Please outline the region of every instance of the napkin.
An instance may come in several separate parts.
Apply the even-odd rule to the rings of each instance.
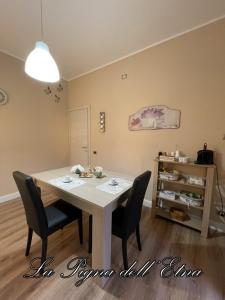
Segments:
[[[81,171],[79,172],[84,172],[85,168],[84,170],[84,167],[79,164],[78,165],[74,165],[71,169],[72,174],[73,173],[76,173],[77,170]]]

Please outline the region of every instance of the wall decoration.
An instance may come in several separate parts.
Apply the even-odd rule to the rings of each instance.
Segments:
[[[0,89],[0,105],[3,105],[7,103],[8,101],[8,96],[6,92],[2,89]]]
[[[105,132],[105,112],[100,112],[100,125],[99,123],[100,127],[100,132],[103,132],[101,133]]]
[[[60,82],[55,88],[55,86],[51,86],[50,88],[49,84],[44,90],[45,94],[49,96],[52,96],[54,101],[57,103],[59,103],[61,99],[61,95],[60,94],[63,90],[63,86]],[[55,93],[54,91],[55,89]]]
[[[166,106],[162,105],[157,105],[155,106],[149,106],[142,108],[135,113],[129,116],[128,126],[130,131],[131,130],[153,129],[166,129],[171,128],[175,129],[180,127],[180,117],[181,113],[179,110],[171,109]]]
[[[50,87],[48,85],[44,90],[44,91],[46,94],[47,95],[51,95],[52,93],[52,91]]]
[[[57,87],[57,91],[59,92],[63,91],[63,87],[61,83],[59,83]]]

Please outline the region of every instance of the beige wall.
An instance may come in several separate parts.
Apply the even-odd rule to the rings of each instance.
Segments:
[[[174,151],[176,147],[195,158],[197,150],[201,149],[204,142],[208,143],[209,148],[215,150],[217,156],[216,161],[225,170],[225,141],[221,139],[225,131],[225,20],[223,20],[184,35],[152,48],[92,73],[72,81],[68,85],[68,101],[69,108],[91,105],[91,142],[92,150],[98,150],[98,155],[92,155],[92,165],[101,165],[105,168],[136,174],[147,169],[152,169],[152,161],[159,151]],[[181,129],[169,130],[150,130],[133,132],[128,130],[128,116],[144,106],[161,104],[181,110]],[[106,133],[99,133],[98,124],[100,111],[106,111]],[[128,73],[128,79],[121,80],[121,73]]]
[[[0,107],[0,196],[17,191],[11,175],[13,170],[21,170],[28,173],[36,172],[47,169],[60,167],[68,164],[68,140],[66,116],[66,110],[87,105],[91,105],[91,143],[92,151],[97,149],[98,155],[92,155],[92,165],[101,165],[105,168],[133,174],[138,174],[145,169],[152,169],[152,159],[157,155],[158,151],[174,151],[176,145],[184,152],[194,157],[205,141],[208,142],[209,147],[216,151],[216,160],[224,179],[225,161],[225,141],[221,139],[225,131],[225,33],[225,19],[155,47],[68,83],[68,97],[66,92],[62,102],[58,105],[43,93],[44,85],[27,77],[24,73],[22,62],[4,54],[0,53],[0,87],[6,90],[9,95],[9,104]],[[176,130],[149,130],[132,132],[128,130],[128,116],[144,106],[162,104],[181,110],[181,128]],[[100,134],[98,124],[100,111],[106,111],[106,132]],[[121,80],[121,73],[128,73],[128,79]],[[66,97],[69,101],[66,108]],[[150,198],[149,190],[146,198]]]
[[[4,89],[9,95],[9,100],[8,104],[0,107],[0,196],[15,192],[16,188],[11,174],[15,170],[19,170],[30,173],[66,165],[68,156],[68,130],[66,120],[66,90],[64,93],[64,99],[60,104],[56,104],[50,97],[46,96],[43,90],[45,86],[27,76],[24,72],[24,63],[7,55],[0,53],[0,88]]]

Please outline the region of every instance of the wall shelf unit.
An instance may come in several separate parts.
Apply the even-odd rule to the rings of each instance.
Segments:
[[[213,183],[214,179],[215,165],[200,165],[192,163],[182,163],[174,161],[162,161],[158,159],[154,159],[153,189],[152,206],[152,217],[158,216],[162,217],[194,229],[200,231],[202,237],[207,238],[209,225],[212,197]],[[170,199],[159,196],[159,191],[168,190],[175,192],[177,194],[182,191],[190,192],[198,194],[202,196],[204,200],[202,206],[197,206],[191,204],[193,203],[188,204],[182,201],[177,197],[174,199]],[[164,179],[160,178],[160,171],[165,170],[175,171],[179,172],[181,178],[177,180]],[[187,214],[188,218],[184,221],[179,220],[171,216],[170,211],[170,207],[182,209]],[[186,175],[199,177],[203,179],[205,184],[203,185],[192,184],[185,180]]]

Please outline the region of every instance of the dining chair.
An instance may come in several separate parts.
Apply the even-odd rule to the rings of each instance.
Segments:
[[[48,240],[48,236],[67,225],[75,220],[78,220],[78,225],[80,244],[84,243],[83,242],[83,234],[82,215],[82,211],[76,207],[60,199],[54,202],[48,206],[44,208],[41,196],[41,192],[40,188],[36,186],[31,176],[30,176],[18,171],[13,172],[13,176],[21,196],[25,211],[28,228],[28,235],[25,256],[29,255],[32,239],[33,231],[41,238],[42,242],[42,247],[41,264],[46,260]]]
[[[140,236],[140,226],[139,226],[141,215],[143,202],[147,187],[151,177],[151,171],[147,171],[135,178],[134,182],[129,194],[128,199],[125,206],[119,206],[112,214],[112,234],[113,234],[122,239],[122,248],[124,268],[128,269],[127,247],[127,243],[128,239],[132,233],[136,231],[136,237],[139,251],[142,251]],[[89,247],[88,252],[91,253],[92,251],[92,214],[89,217]]]

